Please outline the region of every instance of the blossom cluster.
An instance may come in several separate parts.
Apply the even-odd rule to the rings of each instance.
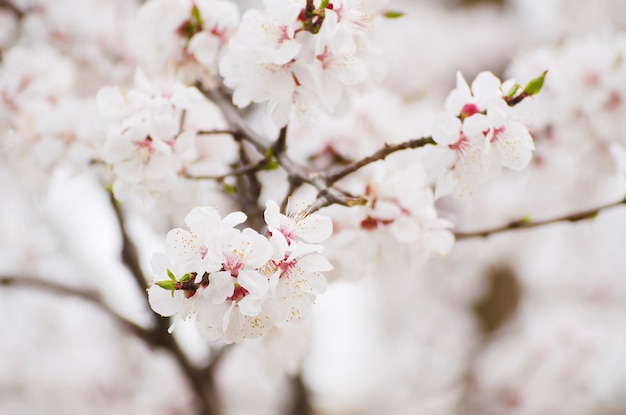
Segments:
[[[305,6],[302,0],[264,0],[264,11],[250,10],[243,15],[240,28],[231,40],[220,66],[220,72],[226,85],[234,90],[233,103],[240,107],[246,107],[252,102],[258,103],[267,102],[267,110],[276,126],[284,127],[293,115],[298,119],[312,118],[321,113],[333,113],[348,100],[348,89],[363,83],[375,68],[374,49],[366,35],[371,29],[380,1],[327,0],[315,3],[311,1]]]
[[[190,82],[198,81],[213,82],[217,74],[218,57],[236,29],[239,22],[239,11],[235,4],[229,1],[219,0],[154,0],[145,3],[140,9],[138,15],[138,32],[139,44],[142,51],[140,61],[149,71],[158,74],[165,72],[178,74]]]
[[[326,287],[326,280],[322,273],[331,270],[332,266],[321,253],[324,249],[318,244],[328,238],[333,230],[330,218],[301,211],[287,215],[281,214],[278,205],[268,200],[264,215],[267,226],[267,235],[260,234],[251,228],[236,229],[248,219],[243,212],[233,212],[222,218],[213,207],[199,207],[192,210],[185,219],[188,230],[179,228],[171,230],[167,236],[165,253],[156,253],[152,260],[154,285],[148,291],[150,304],[155,311],[164,316],[176,316],[171,331],[179,320],[194,320],[198,331],[210,340],[222,340],[227,343],[240,342],[244,339],[259,337],[276,324],[302,318],[316,298]]]
[[[520,171],[529,164],[534,148],[533,139],[523,121],[525,108],[523,99],[534,93],[535,83],[523,89],[513,81],[502,82],[490,72],[482,72],[476,77],[470,88],[461,73],[457,73],[457,87],[448,95],[445,105],[445,111],[435,119],[432,137],[437,144],[430,160],[430,169],[437,170],[436,197],[442,197],[456,190],[462,193],[470,193],[476,184],[497,173],[504,167]],[[544,73],[536,82],[543,82]]]

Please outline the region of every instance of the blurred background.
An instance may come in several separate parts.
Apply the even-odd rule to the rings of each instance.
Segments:
[[[547,221],[607,206],[590,220],[558,221],[535,228],[460,239],[447,259],[433,258],[417,269],[393,258],[368,259],[359,264],[337,257],[328,292],[318,298],[313,318],[272,332],[265,338],[226,348],[207,344],[183,326],[175,334],[184,353],[212,390],[216,413],[231,414],[583,415],[626,415],[626,209],[620,205],[626,194],[626,100],[626,1],[540,0],[474,1],[394,0],[386,7],[406,13],[402,18],[383,21],[375,33],[388,74],[357,110],[372,123],[370,134],[404,134],[406,138],[427,135],[434,115],[440,110],[459,69],[470,82],[479,71],[490,70],[503,79],[515,78],[522,84],[547,69],[546,87],[537,98],[538,108],[530,123],[537,147],[532,166],[521,172],[506,172],[466,197],[448,197],[437,202],[440,215],[453,221],[456,232],[477,232],[497,228],[517,220]],[[0,414],[195,414],[198,407],[192,382],[169,343],[140,335],[134,328],[158,325],[128,267],[119,259],[127,236],[138,244],[138,263],[149,276],[149,255],[162,248],[165,232],[184,217],[160,222],[148,208],[129,207],[124,237],[108,195],[97,177],[65,166],[44,165],[45,155],[60,150],[51,144],[26,157],[3,151],[0,157],[0,373]],[[99,87],[132,78],[131,45],[124,42],[140,2],[127,0],[0,0],[0,50],[45,43],[73,62],[79,80],[76,95],[92,98]],[[6,128],[9,110],[0,104],[0,144],[15,149],[13,138]],[[0,66],[0,91],[22,70]],[[98,129],[87,119],[74,119],[84,129]],[[260,7],[260,1],[240,1],[242,7]]]

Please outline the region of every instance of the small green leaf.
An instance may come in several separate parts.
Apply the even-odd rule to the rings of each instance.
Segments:
[[[226,192],[230,194],[232,194],[236,193],[236,188],[235,186],[225,182],[223,182],[223,187]]]
[[[388,10],[383,12],[383,16],[386,18],[393,19],[399,18],[404,16],[405,14],[404,12],[391,10]]]
[[[200,11],[196,5],[194,5],[191,12],[192,18],[194,22],[195,23],[200,25],[203,23]]]
[[[532,222],[529,214],[525,214],[521,219],[520,222],[525,225],[530,224]]]
[[[520,85],[516,83],[506,95],[507,98],[513,98],[517,92],[518,92],[521,87]]]
[[[185,282],[190,281],[192,277],[190,273],[186,273],[188,274],[183,275],[180,280],[180,282]]]
[[[170,279],[175,282],[177,281],[175,276],[172,272],[171,270],[167,269],[167,274]]]
[[[113,183],[110,184],[105,187],[105,191],[110,194],[113,194]]]
[[[321,10],[323,10],[327,8],[330,2],[330,0],[322,0],[320,7]]]
[[[175,290],[176,285],[176,281],[164,280],[162,281],[155,282],[155,284],[164,289],[169,290]]]
[[[524,89],[523,93],[528,96],[531,96],[536,94],[540,92],[543,86],[546,74],[547,74],[547,70],[546,70],[538,77],[529,81],[525,88]]]
[[[274,151],[272,147],[268,148],[268,149],[265,154],[266,162],[264,166],[265,170],[270,171],[278,169],[280,166],[280,164],[278,160],[275,155]]]
[[[266,162],[264,168],[266,169],[264,170],[270,171],[278,169],[280,166],[280,164],[276,158],[271,158]]]

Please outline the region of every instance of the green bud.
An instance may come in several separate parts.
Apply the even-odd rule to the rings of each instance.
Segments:
[[[536,94],[540,92],[543,86],[546,74],[547,74],[547,70],[546,70],[538,77],[529,81],[525,88],[524,89],[523,93],[527,96],[531,96]]]
[[[399,18],[404,16],[405,14],[404,12],[391,10],[388,10],[383,12],[383,16],[386,18],[393,19]]]
[[[199,10],[197,6],[194,5],[191,12],[193,22],[199,25],[200,25],[203,23],[201,15]]]

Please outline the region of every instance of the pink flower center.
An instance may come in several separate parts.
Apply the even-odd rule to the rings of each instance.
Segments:
[[[241,261],[239,257],[230,257],[226,259],[226,260],[222,265],[222,270],[224,271],[228,271],[230,272],[232,277],[234,278],[238,278],[239,271],[244,268],[244,263],[242,262]]]
[[[458,141],[456,143],[448,145],[448,146],[451,150],[460,151],[462,152],[468,145],[469,144],[469,140],[467,136],[466,136],[464,132],[460,132],[460,137]]]
[[[463,119],[467,118],[477,113],[481,112],[477,106],[473,103],[466,103],[461,110],[460,114],[460,118]]]
[[[249,291],[248,291],[240,285],[239,284],[235,284],[234,291],[232,296],[228,298],[228,300],[237,302],[244,298],[245,296],[249,294]]]

